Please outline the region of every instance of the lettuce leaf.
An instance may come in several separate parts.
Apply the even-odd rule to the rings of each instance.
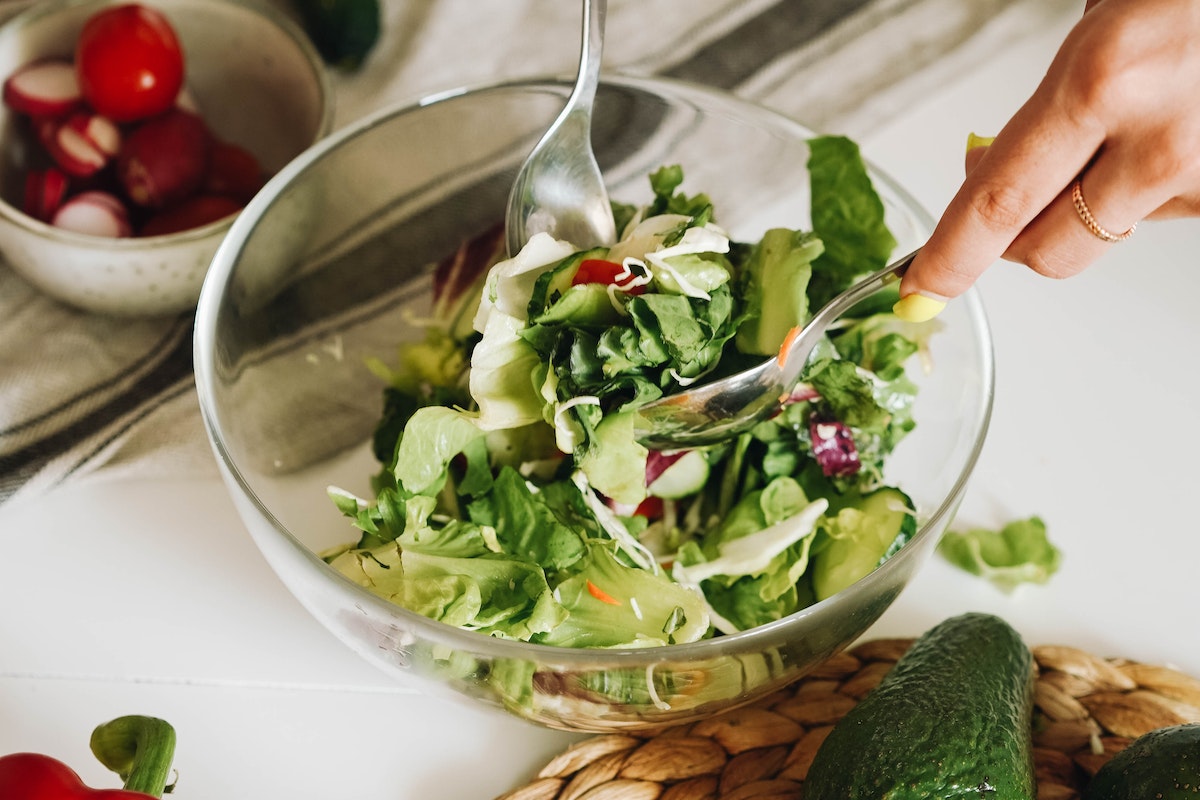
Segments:
[[[567,616],[556,628],[538,639],[543,643],[574,647],[642,647],[694,641],[706,635],[709,628],[709,618],[703,596],[697,591],[671,581],[665,574],[625,565],[616,558],[609,544],[595,541],[589,543],[585,567],[555,587],[555,597],[567,611]]]
[[[486,435],[471,417],[456,409],[439,406],[428,406],[417,410],[413,415],[400,440],[392,470],[398,483],[413,494],[439,490],[444,482],[447,468],[451,460],[465,449],[472,442]]]
[[[549,570],[563,570],[575,562],[584,554],[584,543],[580,534],[561,521],[549,505],[530,490],[524,478],[512,467],[503,467],[499,472],[488,494],[471,502],[468,512],[473,522],[487,525],[495,530],[497,542],[504,552]]]
[[[390,543],[372,549],[350,549],[329,559],[331,566],[374,594],[422,615],[454,626],[504,638],[527,640],[556,628],[566,618],[566,611],[557,603],[541,568],[515,559],[486,556],[478,557],[454,557],[428,554]]]
[[[825,246],[824,251],[813,263],[813,288],[808,292],[814,308],[820,307],[860,276],[884,268],[897,243],[886,224],[884,205],[875,190],[857,145],[846,137],[824,136],[811,139],[809,164],[813,231]]]
[[[950,563],[972,574],[985,578],[1004,591],[1011,591],[1023,583],[1044,584],[1058,569],[1061,562],[1061,551],[1048,540],[1045,523],[1038,516],[1011,522],[997,530],[978,528],[963,532],[947,531],[939,543],[938,551]]]
[[[771,356],[775,355],[791,329],[808,321],[810,313],[807,291],[812,272],[812,263],[823,251],[825,244],[811,233],[782,229],[767,230],[759,243],[754,246],[744,268],[742,291],[746,302],[746,319],[737,332],[736,344],[743,353]]]

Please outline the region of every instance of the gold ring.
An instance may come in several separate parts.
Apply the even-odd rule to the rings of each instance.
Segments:
[[[1072,197],[1074,207],[1083,223],[1094,236],[1108,243],[1114,243],[1126,240],[1133,235],[1137,227],[1136,223],[1123,233],[1114,234],[1099,224],[1084,200],[1082,193],[1081,180],[1077,179],[1073,184]]]

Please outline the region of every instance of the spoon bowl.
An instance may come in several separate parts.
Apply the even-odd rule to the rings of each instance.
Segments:
[[[599,78],[607,0],[583,0],[583,20],[579,70],[574,88],[561,112],[527,158],[518,173],[509,196],[506,218],[506,243],[509,256],[516,255],[532,235],[543,232],[583,248],[612,244],[616,238],[615,224],[608,194],[591,145],[592,110]]]
[[[778,354],[757,366],[724,378],[660,398],[639,408],[638,440],[651,449],[691,448],[719,443],[747,430],[773,414],[787,401],[809,357],[829,326],[859,302],[899,279],[920,248],[856,283],[829,301],[802,327],[792,328]]]

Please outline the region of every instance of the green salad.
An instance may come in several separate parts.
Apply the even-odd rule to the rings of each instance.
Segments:
[[[914,386],[905,365],[923,346],[929,327],[902,323],[889,312],[895,294],[866,300],[818,346],[781,413],[720,445],[681,451],[649,450],[638,441],[638,406],[697,382],[719,378],[776,355],[788,331],[857,278],[885,266],[896,244],[856,145],[843,137],[820,137],[810,143],[811,230],[771,229],[757,243],[730,240],[708,195],[684,193],[682,169],[665,166],[648,177],[653,198],[643,207],[613,205],[621,237],[613,247],[584,250],[539,233],[514,258],[504,259],[499,236],[479,236],[438,267],[424,340],[401,345],[398,367],[374,366],[386,378],[385,409],[373,442],[381,468],[372,481],[372,500],[331,487],[330,496],[358,530],[357,539],[324,555],[329,564],[371,592],[427,617],[491,636],[568,647],[643,647],[688,642],[744,630],[787,616],[850,585],[902,548],[917,527],[912,503],[900,488],[884,483],[883,462],[913,426]]]

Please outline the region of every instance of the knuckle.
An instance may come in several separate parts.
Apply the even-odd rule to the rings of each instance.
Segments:
[[[1078,260],[1079,254],[1075,253],[1060,239],[1050,239],[1038,238],[1032,241],[1031,237],[1023,236],[1011,245],[1005,255],[1008,259],[1024,265],[1034,272],[1044,277],[1059,280],[1074,276],[1082,270],[1083,266]]]
[[[1068,81],[1067,86],[1070,105],[1082,116],[1094,116],[1108,109],[1117,108],[1135,101],[1145,92],[1142,82],[1143,71],[1137,68],[1138,62],[1154,54],[1147,52],[1143,22],[1134,15],[1116,15],[1108,19],[1100,30],[1089,28],[1085,40],[1071,50],[1073,63],[1067,71]]]
[[[1184,181],[1189,182],[1200,174],[1200,141],[1197,137],[1198,132],[1174,127],[1170,127],[1157,136],[1153,146],[1146,148],[1141,170],[1144,180],[1152,185],[1162,184],[1169,185]]]
[[[988,184],[978,188],[970,197],[970,204],[973,211],[990,230],[1018,232],[1032,217],[1030,199],[1020,190],[1009,184]]]

